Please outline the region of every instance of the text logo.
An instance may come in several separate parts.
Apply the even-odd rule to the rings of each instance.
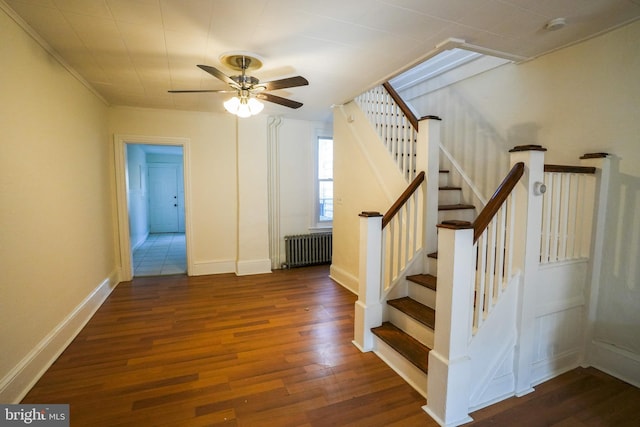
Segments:
[[[70,427],[69,416],[69,404],[13,404],[15,405],[0,404],[0,427],[19,426],[56,427]]]

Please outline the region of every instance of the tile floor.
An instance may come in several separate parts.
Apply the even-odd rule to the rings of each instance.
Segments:
[[[150,234],[145,242],[136,248],[133,253],[134,277],[181,274],[186,274],[186,256],[185,233],[159,233],[157,234]]]

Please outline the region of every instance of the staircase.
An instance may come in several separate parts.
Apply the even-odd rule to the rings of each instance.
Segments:
[[[394,365],[399,366],[396,370],[404,377],[406,369],[400,356],[418,369],[421,380],[416,380],[415,375],[411,380],[415,388],[426,396],[426,387],[414,384],[427,384],[428,364],[428,355],[434,344],[435,315],[437,282],[437,251],[427,254],[428,265],[423,269],[431,273],[412,274],[405,277],[407,286],[407,296],[386,300],[388,320],[381,324],[383,325],[370,329],[377,339],[377,350],[381,358],[388,361],[394,361]],[[439,169],[438,210],[438,222],[472,221],[475,217],[476,207],[462,201],[462,188],[449,185],[450,170]]]
[[[603,228],[596,197],[600,192],[596,169],[605,177],[609,167],[606,152],[583,155],[584,166],[544,165],[544,148],[536,145],[514,147],[509,153],[512,168],[487,202],[440,143],[440,118],[431,116],[420,119],[404,117],[412,114],[387,84],[356,98],[356,102],[341,107],[341,125],[352,135],[377,175],[384,176],[381,186],[393,179],[392,194],[402,193],[384,215],[374,211],[362,211],[359,221],[359,253],[358,300],[355,305],[354,344],[363,351],[373,351],[426,398],[429,387],[428,403],[423,409],[441,425],[456,426],[471,421],[468,413],[508,397],[532,392],[534,385],[582,363],[589,338],[578,310],[593,313],[583,295],[588,294],[589,268],[598,264],[589,261],[595,230],[593,218],[600,218],[597,227]],[[449,162],[463,188],[452,185],[451,171],[439,169],[440,151]],[[477,208],[463,199],[467,194],[485,206]],[[362,144],[375,138],[382,142],[379,148]],[[578,332],[558,335],[555,331],[569,331],[568,324]]]

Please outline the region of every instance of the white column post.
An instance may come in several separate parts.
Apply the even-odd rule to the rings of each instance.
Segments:
[[[258,116],[248,120],[236,119],[237,139],[236,153],[237,235],[236,275],[245,275],[271,273],[271,261],[269,257],[269,207],[267,177],[267,149],[265,127],[266,129],[266,116]]]
[[[438,290],[436,296],[437,314],[433,349],[429,354],[428,395],[428,403],[423,409],[442,426],[459,425],[472,420],[468,414],[470,390],[471,366],[468,354],[468,344],[471,337],[473,296],[473,282],[475,259],[473,247],[473,239],[474,231],[470,223],[461,221],[451,221],[438,225]]]
[[[519,162],[524,162],[525,166],[524,174],[512,193],[515,198],[515,218],[513,258],[513,271],[520,271],[519,310],[517,325],[518,334],[515,359],[516,386],[515,391],[517,396],[521,396],[533,391],[531,376],[533,349],[537,278],[539,274],[540,246],[542,218],[542,184],[544,180],[544,153],[546,149],[537,145],[517,146],[511,150],[511,167]]]
[[[382,215],[378,212],[361,212],[360,217],[359,277],[358,299],[355,304],[354,333],[353,343],[363,352],[374,350],[372,328],[382,325],[382,306],[380,302],[381,290],[382,248]]]
[[[424,219],[423,226],[423,246],[425,255],[437,251],[437,236],[436,229],[438,209],[439,167],[439,154],[441,126],[441,118],[434,116],[427,116],[420,119],[418,127],[416,154],[416,167],[417,171],[425,171],[426,185],[424,185],[423,204]]]
[[[592,223],[592,232],[590,250],[590,282],[586,289],[586,295],[587,307],[585,311],[585,328],[583,350],[583,366],[590,366],[589,356],[591,343],[593,339],[593,330],[596,319],[601,276],[605,231],[605,222],[607,215],[608,196],[610,192],[611,170],[611,157],[606,153],[591,153],[581,157],[582,166],[591,166],[596,168],[596,181],[594,195],[594,209]]]

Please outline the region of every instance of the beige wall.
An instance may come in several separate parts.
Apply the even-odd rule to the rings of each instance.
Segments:
[[[331,277],[354,293],[358,293],[360,225],[360,213],[364,211],[377,211],[383,213],[391,206],[394,200],[390,193],[400,194],[406,185],[389,192],[380,179],[387,174],[381,175],[379,169],[373,166],[369,160],[371,157],[367,154],[360,138],[356,137],[365,125],[366,119],[362,113],[351,122],[355,106],[350,104],[334,112],[334,198],[333,247],[331,271]],[[366,141],[375,141],[375,134]],[[393,161],[388,161],[395,167]],[[397,172],[398,178],[402,175]],[[374,147],[369,148],[374,152]]]
[[[231,271],[228,266],[235,263],[237,252],[237,202],[236,147],[236,121],[231,115],[195,112],[118,107],[109,108],[109,134],[116,135],[189,138],[190,142],[190,187],[191,200],[192,239],[190,245],[193,252],[190,256],[197,269],[203,273],[214,272],[217,267],[227,272]]]
[[[45,51],[8,16],[0,10],[0,195],[2,199],[0,213],[0,395],[13,370],[27,360],[44,340],[51,337],[55,330],[99,285],[115,276],[114,224],[111,210],[112,182],[106,158],[111,157],[107,136],[107,107]]]

